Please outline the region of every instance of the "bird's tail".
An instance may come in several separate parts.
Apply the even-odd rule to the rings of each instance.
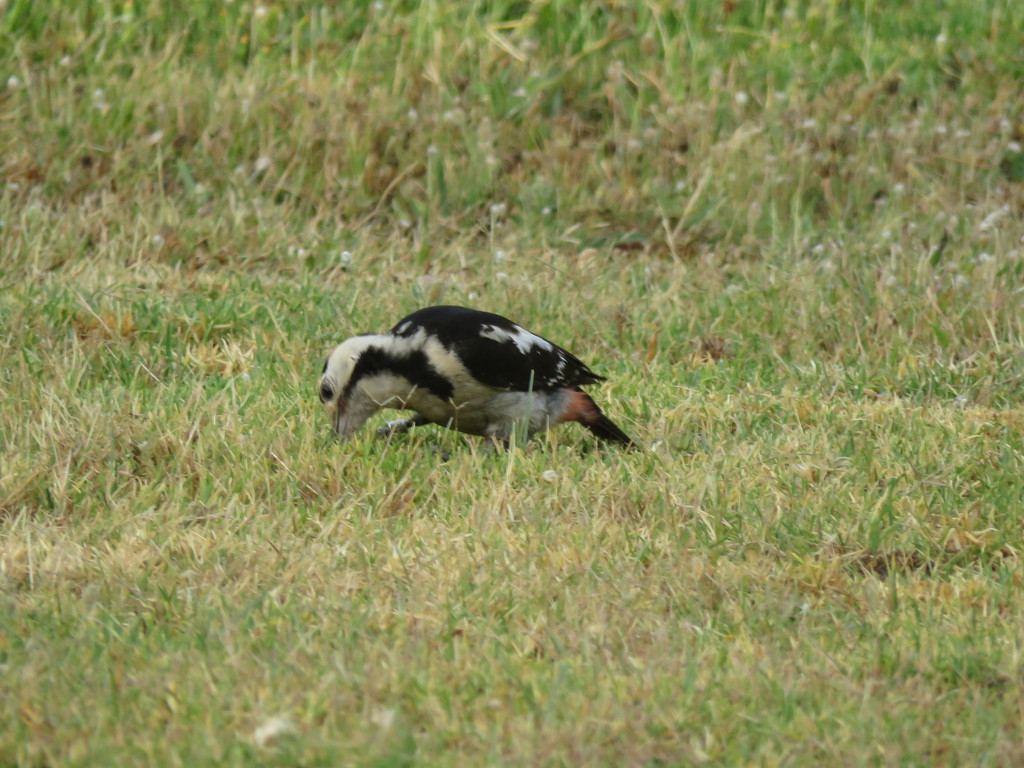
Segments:
[[[617,442],[629,448],[637,447],[636,443],[613,422],[601,412],[598,417],[591,423],[584,422],[584,424],[594,435],[603,440]]]
[[[580,422],[597,437],[605,441],[616,442],[630,448],[639,446],[621,429],[605,415],[589,395],[581,389],[577,388],[569,391],[569,402],[561,420],[566,421],[572,420]]]

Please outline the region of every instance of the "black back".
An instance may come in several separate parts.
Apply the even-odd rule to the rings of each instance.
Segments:
[[[421,328],[439,340],[447,349],[456,354],[473,377],[490,386],[515,391],[547,391],[590,384],[605,380],[571,353],[540,337],[550,348],[538,343],[529,343],[529,337],[520,336],[530,332],[501,315],[457,306],[435,306],[419,310],[405,317],[389,333],[402,337],[412,336]],[[522,349],[513,338],[499,340],[485,335],[491,328],[521,338]]]

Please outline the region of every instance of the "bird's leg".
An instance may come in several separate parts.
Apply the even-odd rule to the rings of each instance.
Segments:
[[[497,454],[506,453],[510,448],[510,441],[508,437],[495,435],[491,435],[486,438],[485,449],[487,453]]]
[[[378,429],[378,435],[385,437],[390,437],[393,435],[406,432],[415,427],[428,423],[420,414],[416,414],[409,418],[399,419],[386,422],[385,426]]]
[[[483,433],[485,440],[484,450],[486,454],[498,454],[507,452],[511,445],[510,433],[507,425],[501,424],[492,424],[485,429]]]

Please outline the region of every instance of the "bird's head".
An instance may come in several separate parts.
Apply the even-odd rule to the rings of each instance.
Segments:
[[[319,397],[326,410],[335,433],[344,441],[350,438],[383,404],[373,397],[366,385],[367,374],[372,373],[365,365],[361,365],[367,352],[375,349],[376,336],[368,335],[353,337],[339,344],[332,352],[325,363],[319,384]]]

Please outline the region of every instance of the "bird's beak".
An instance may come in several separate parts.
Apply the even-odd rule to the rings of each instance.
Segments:
[[[343,442],[348,437],[343,433],[347,401],[339,400],[335,405],[332,418],[332,427],[335,434],[342,438]]]
[[[368,402],[364,402],[358,393],[347,398],[342,398],[337,401],[332,417],[332,429],[342,442],[346,442],[370,417],[377,408]]]

